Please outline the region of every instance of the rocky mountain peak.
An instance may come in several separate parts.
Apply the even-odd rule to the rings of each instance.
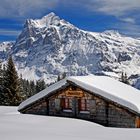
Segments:
[[[52,12],[48,14],[49,15],[44,16],[40,19],[28,19],[25,21],[24,28],[37,28],[42,29],[47,28],[51,26],[57,26],[57,27],[65,25],[66,26],[72,28],[76,28],[75,26],[68,22],[63,19],[62,19],[54,13]]]
[[[55,15],[56,14],[52,12],[47,15],[43,17],[39,20],[36,21],[39,23],[40,23],[40,25],[44,26],[57,25],[60,23],[60,18],[59,17]]]
[[[56,25],[56,27],[59,23],[60,25],[60,18],[59,17],[55,15],[56,14],[52,12],[48,14],[49,15],[44,16],[40,19],[33,19],[35,20],[31,19],[27,19],[24,25],[24,28],[28,27],[41,28],[47,27],[52,25]]]
[[[53,12],[50,13],[42,17],[42,19],[47,19],[45,20],[50,19],[51,19],[55,17],[57,17],[55,13]]]

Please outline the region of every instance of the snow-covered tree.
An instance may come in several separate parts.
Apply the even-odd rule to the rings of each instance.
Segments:
[[[126,84],[129,84],[129,80],[127,74],[122,72],[120,81]]]
[[[62,72],[64,73],[59,74],[57,78],[57,81],[59,81],[65,78],[66,78],[67,75],[66,72]]]

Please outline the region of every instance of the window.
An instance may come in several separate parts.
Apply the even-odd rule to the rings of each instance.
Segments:
[[[88,108],[90,108],[89,104],[89,100],[85,99],[80,99],[79,101],[79,105],[80,111],[89,111],[90,109]]]
[[[70,98],[64,98],[62,99],[61,100],[61,105],[63,109],[72,109],[72,99]]]
[[[72,99],[68,98],[65,98],[65,109],[72,109]]]

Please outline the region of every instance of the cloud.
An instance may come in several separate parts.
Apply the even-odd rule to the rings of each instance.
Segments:
[[[0,29],[0,35],[5,36],[18,36],[19,35],[21,31],[20,30],[16,30],[4,29]]]
[[[140,1],[138,0],[93,0],[95,1],[90,0],[89,1],[86,5],[89,10],[95,11],[102,12],[109,15],[117,16],[121,16],[126,15],[130,12],[135,10],[140,9]]]
[[[124,22],[133,23],[133,24],[137,21],[135,20],[140,18],[140,13],[139,15],[140,9],[140,0],[78,0],[80,1],[71,0],[71,1],[66,3],[66,1],[65,0],[61,0],[61,4],[62,3],[66,5],[75,6],[82,8],[81,7],[85,10],[85,9],[90,12],[94,12],[106,15],[114,16],[115,17],[119,20],[123,21]]]
[[[80,7],[85,8],[90,11],[100,12],[108,15],[119,16],[127,15],[130,12],[136,10],[140,10],[140,0],[76,0],[78,1],[74,0],[67,1],[65,0],[59,0],[59,4],[60,3],[66,6],[77,6],[77,8]]]
[[[125,18],[120,18],[121,21],[129,23],[135,24],[135,22],[136,22],[134,18],[127,17]]]
[[[123,34],[130,36],[136,37],[140,37],[140,29],[139,25],[128,23],[117,23],[115,24],[114,25],[114,29],[118,30],[119,28],[119,31]]]
[[[130,12],[138,9],[139,11],[140,7],[140,0],[76,0],[78,1],[72,0],[68,1],[64,0],[2,0],[0,4],[0,17],[25,17],[38,16],[53,9],[55,9],[55,7],[59,6],[59,8],[64,7],[72,7],[74,6],[78,8],[78,7],[92,11],[100,12],[108,15],[112,15],[118,17],[126,15]]]
[[[29,17],[33,15],[37,15],[37,16],[41,14],[42,11],[45,11],[51,9],[53,7],[55,7],[58,1],[59,0],[2,0],[0,4],[0,17]]]

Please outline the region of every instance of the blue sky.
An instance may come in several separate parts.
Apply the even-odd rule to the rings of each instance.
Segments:
[[[135,37],[140,37],[140,0],[69,0],[15,0],[2,0],[0,3],[0,42],[4,41],[15,40],[20,33],[23,27],[23,25],[26,19],[32,18],[33,19],[40,18],[46,15],[51,12],[54,12],[59,16],[70,22],[76,26],[82,29],[91,31],[100,32],[107,30],[118,30],[120,33]]]

